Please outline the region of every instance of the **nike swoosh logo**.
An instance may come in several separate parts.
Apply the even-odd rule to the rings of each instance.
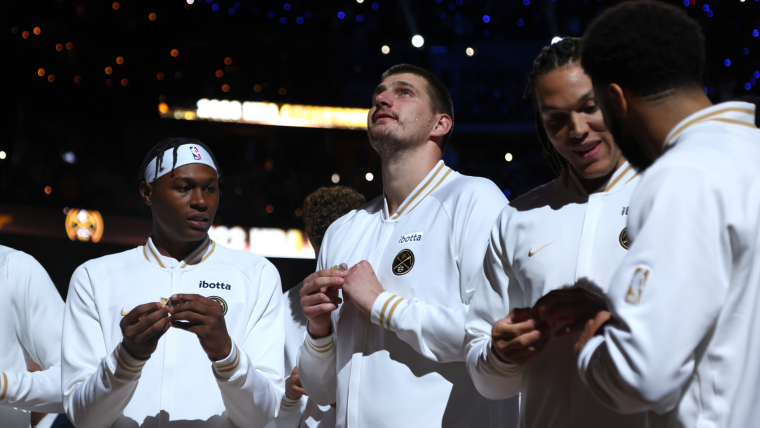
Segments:
[[[121,312],[121,316],[125,316],[129,314],[130,311],[126,311],[122,308]]]
[[[555,242],[553,241],[535,250],[530,250],[528,256],[531,257],[540,251]]]

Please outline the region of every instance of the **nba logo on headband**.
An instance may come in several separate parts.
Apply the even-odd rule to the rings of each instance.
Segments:
[[[193,156],[194,160],[201,160],[201,156],[199,151],[197,147],[191,145],[190,150]]]

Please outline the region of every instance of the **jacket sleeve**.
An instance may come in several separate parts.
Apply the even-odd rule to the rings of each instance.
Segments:
[[[521,307],[524,302],[524,293],[514,274],[505,249],[508,217],[507,208],[493,228],[481,271],[473,279],[474,293],[465,326],[467,345],[467,369],[478,391],[487,398],[495,400],[508,398],[519,394],[525,366],[506,363],[501,360],[493,353],[491,343],[491,333],[493,324],[507,316],[512,308]]]
[[[337,315],[338,309],[331,314],[332,326],[332,334],[323,338],[315,339],[308,332],[308,327],[298,355],[298,370],[301,383],[309,398],[319,405],[325,406],[336,402],[337,376],[336,367],[337,363],[335,342],[337,337]],[[322,270],[327,266],[326,257],[331,228],[338,222],[334,222],[328,230],[323,240],[316,270]]]
[[[8,261],[8,278],[12,294],[11,298],[16,322],[15,329],[18,340],[26,352],[43,370],[39,372],[13,372],[0,375],[0,404],[25,410],[44,413],[63,413],[61,386],[61,333],[60,324],[63,319],[64,303],[46,271],[33,257],[21,252],[16,252],[11,255]]]
[[[415,298],[407,298],[384,292],[376,299],[370,314],[372,322],[393,331],[404,341],[425,357],[437,362],[456,362],[465,360],[465,335],[464,326],[473,290],[468,288],[472,279],[482,268],[483,257],[492,225],[508,201],[493,183],[488,182],[458,196],[452,201],[448,201],[442,205],[451,219],[451,246],[457,260],[459,274],[459,278],[452,278],[450,283],[438,285],[445,293],[456,293],[460,298],[461,303],[447,307],[427,303]]]
[[[94,301],[93,288],[86,268],[83,264],[74,273],[69,287],[63,323],[62,370],[62,382],[64,401],[64,408],[69,419],[78,428],[100,428],[111,427],[129,403],[138,383],[145,361],[135,359],[118,345],[115,349],[107,349],[100,325],[99,317]]]
[[[578,363],[581,377],[598,399],[620,413],[631,413],[644,411],[667,412],[679,402],[684,387],[691,379],[726,298],[732,270],[732,245],[725,209],[729,206],[711,171],[685,165],[659,170],[656,164],[647,173],[632,200],[628,228],[633,242],[630,251],[613,277],[609,293],[611,311],[618,324],[604,328],[603,334],[592,338],[579,355]]]
[[[229,418],[236,426],[260,428],[266,425],[276,417],[284,391],[283,373],[284,361],[284,350],[283,301],[279,274],[274,266],[266,264],[262,271],[258,305],[263,305],[261,311],[255,309],[243,344],[233,344],[232,350],[228,358],[212,363],[213,369]]]

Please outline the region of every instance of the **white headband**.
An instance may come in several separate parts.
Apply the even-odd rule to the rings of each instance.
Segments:
[[[218,173],[210,154],[203,147],[195,145],[181,145],[177,150],[177,160],[175,168],[194,163],[198,163],[207,165],[214,169]],[[172,170],[173,156],[174,148],[170,148],[163,153],[161,167],[156,175],[156,170],[158,163],[158,157],[154,158],[147,166],[145,172],[145,178],[148,183],[153,183],[159,178],[167,174]]]

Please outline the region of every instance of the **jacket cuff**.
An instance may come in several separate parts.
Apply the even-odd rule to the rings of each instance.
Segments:
[[[605,343],[605,337],[601,335],[596,335],[589,340],[579,354],[577,363],[578,365],[579,375],[583,383],[587,385],[587,381],[586,376],[588,368],[591,363],[598,348]]]
[[[371,321],[376,324],[389,330],[393,330],[393,317],[396,312],[401,310],[409,304],[409,301],[396,295],[393,295],[387,292],[383,292],[378,297],[374,303],[370,313]]]
[[[123,347],[122,343],[119,343],[114,351],[107,357],[109,361],[109,366],[113,367],[114,374],[120,378],[128,380],[136,380],[140,378],[143,368],[148,360],[141,360],[134,357]]]
[[[322,358],[331,357],[336,353],[335,340],[335,335],[333,334],[320,338],[313,338],[307,329],[307,334],[305,335],[305,339],[303,349],[306,349],[309,354],[316,358]]]
[[[10,402],[13,395],[12,390],[16,383],[15,375],[11,372],[7,373],[3,372],[5,373],[0,373],[0,405],[6,404]]]
[[[503,361],[495,354],[493,350],[492,344],[489,340],[486,360],[486,364],[491,368],[493,372],[498,374],[504,377],[511,377],[516,375],[520,373],[523,366],[516,364],[507,363]]]
[[[247,357],[243,352],[241,352],[234,342],[232,342],[231,353],[225,358],[212,363],[214,373],[218,380],[226,380],[230,379],[248,365],[242,361]]]
[[[300,410],[301,404],[301,400],[292,400],[285,395],[284,394],[280,404],[280,414],[286,412],[290,412]]]

